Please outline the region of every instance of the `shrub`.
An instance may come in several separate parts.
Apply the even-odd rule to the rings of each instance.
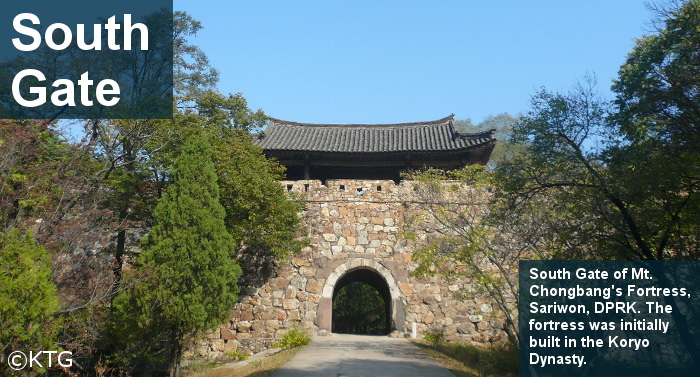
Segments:
[[[288,348],[292,348],[301,346],[306,345],[311,342],[311,335],[307,332],[298,328],[299,327],[293,327],[281,338],[272,345],[276,347]]]
[[[237,361],[246,360],[249,356],[250,355],[248,351],[244,350],[240,351],[237,349],[226,353],[226,357],[227,356]]]
[[[439,345],[445,343],[445,331],[444,327],[434,327],[427,332],[424,336],[424,339],[434,345]]]

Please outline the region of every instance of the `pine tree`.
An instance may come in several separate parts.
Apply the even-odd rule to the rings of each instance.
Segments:
[[[194,136],[186,143],[180,156],[176,159],[172,173],[172,184],[157,205],[154,214],[155,225],[143,244],[144,250],[138,259],[136,271],[124,293],[115,299],[114,327],[121,341],[121,354],[132,362],[139,356],[147,356],[167,363],[172,377],[179,373],[178,367],[183,349],[196,334],[215,326],[228,315],[237,298],[237,282],[241,272],[234,258],[236,246],[224,223],[225,212],[219,201],[219,190],[210,146],[202,136]]]
[[[55,288],[51,280],[51,260],[44,248],[35,243],[30,233],[23,234],[16,229],[6,233],[0,233],[0,355],[7,355],[16,351],[26,352],[44,349],[48,350],[55,349],[55,340],[59,322],[53,318],[60,308]],[[7,363],[3,362],[0,366],[0,374],[5,375],[22,374],[22,372],[9,370]]]

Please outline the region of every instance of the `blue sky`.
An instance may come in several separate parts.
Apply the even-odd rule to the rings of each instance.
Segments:
[[[315,123],[394,123],[439,119],[454,112],[457,119],[470,119],[477,124],[487,116],[507,112],[513,114],[527,112],[530,96],[540,87],[558,91],[568,91],[576,81],[588,73],[596,73],[602,94],[610,96],[609,87],[634,42],[648,30],[652,16],[641,1],[588,0],[584,1],[362,1],[264,1],[174,0],[175,9],[187,11],[205,27],[192,41],[203,49],[221,74],[220,91],[224,93],[242,92],[253,109],[262,108],[268,115],[286,120]]]

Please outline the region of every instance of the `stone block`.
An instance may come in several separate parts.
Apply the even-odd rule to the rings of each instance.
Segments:
[[[213,339],[211,343],[211,347],[212,351],[217,352],[223,352],[224,350],[225,343],[224,339]]]
[[[237,341],[233,340],[229,340],[225,342],[223,351],[225,352],[223,353],[233,353],[237,350],[240,345],[241,344]]]
[[[323,285],[319,280],[315,279],[309,279],[308,284],[307,282],[306,290],[308,293],[319,294],[323,288]]]
[[[476,331],[476,327],[473,323],[469,322],[464,322],[457,325],[457,331],[461,334],[472,334]]]
[[[311,261],[309,259],[305,258],[297,258],[293,260],[293,262],[294,264],[300,266],[309,266],[311,265]]]
[[[397,284],[399,288],[404,295],[408,295],[413,293],[414,291],[412,285],[408,283],[403,283],[401,282]]]
[[[251,332],[260,333],[265,331],[265,325],[263,321],[259,320],[258,321],[254,321],[251,326]]]
[[[260,319],[264,320],[268,320],[273,319],[275,315],[273,311],[271,310],[264,310],[260,315]]]
[[[270,297],[271,291],[270,287],[268,286],[266,286],[264,287],[258,291],[259,296],[262,298],[266,298]]]
[[[239,334],[240,333],[246,333],[250,331],[251,327],[251,322],[247,321],[241,321],[236,324],[236,328]]]
[[[478,322],[483,321],[483,316],[481,315],[469,315],[468,317],[469,321],[473,322],[474,323]]]
[[[286,310],[296,309],[298,307],[298,303],[296,299],[284,299],[283,302],[283,308]]]
[[[207,345],[200,345],[202,346],[197,346],[195,349],[195,354],[198,356],[205,356],[209,353],[210,347]]]
[[[280,278],[275,278],[270,280],[270,286],[274,289],[282,289],[288,286],[290,282],[289,280],[283,277],[278,277]]]
[[[220,328],[217,328],[217,329],[204,333],[204,338],[209,339],[217,339],[221,337],[220,332]]]
[[[221,339],[226,340],[230,340],[235,339],[236,333],[233,331],[229,329],[221,329]]]
[[[283,297],[290,298],[295,298],[296,296],[296,292],[297,292],[296,288],[292,286],[288,286],[285,290],[285,296]]]
[[[268,334],[274,334],[275,330],[279,329],[280,328],[280,324],[279,321],[275,320],[268,320],[270,321],[265,321],[265,325],[266,331]]]

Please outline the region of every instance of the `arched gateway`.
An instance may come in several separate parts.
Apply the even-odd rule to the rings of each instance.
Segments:
[[[380,263],[374,260],[366,258],[355,258],[340,265],[329,275],[325,282],[319,302],[316,318],[316,324],[320,330],[332,331],[333,305],[333,297],[344,285],[354,281],[362,281],[371,285],[378,290],[383,297],[387,305],[387,326],[390,331],[395,330],[404,331],[405,307],[396,280],[390,271]]]
[[[233,310],[231,319],[196,349],[197,353],[224,353],[242,347],[255,352],[267,347],[291,328],[298,327],[323,335],[333,331],[333,300],[345,286],[359,282],[368,284],[376,289],[384,303],[384,329],[393,336],[408,336],[415,326],[420,336],[432,328],[442,328],[447,338],[479,343],[496,339],[502,334],[503,320],[487,316],[491,309],[490,303],[477,295],[472,283],[465,280],[447,283],[439,277],[417,278],[410,273],[417,267],[412,258],[414,245],[402,236],[402,228],[407,218],[421,215],[426,208],[415,198],[413,182],[401,181],[401,172],[427,167],[454,169],[470,164],[486,162],[495,144],[492,131],[473,134],[460,133],[456,128],[453,115],[436,121],[381,125],[321,125],[272,120],[266,130],[255,137],[254,142],[263,148],[264,153],[287,167],[287,180],[280,183],[289,191],[299,193],[308,204],[301,217],[311,243],[301,254],[282,264],[277,275],[260,286],[242,287],[240,301]],[[463,293],[460,299],[454,293]]]

